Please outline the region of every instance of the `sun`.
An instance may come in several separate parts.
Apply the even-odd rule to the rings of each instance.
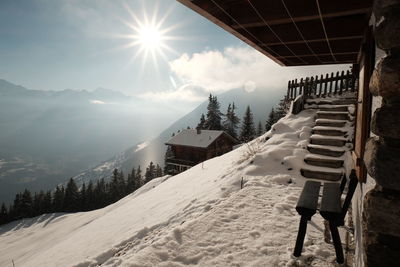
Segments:
[[[171,31],[179,25],[165,26],[165,22],[168,21],[168,16],[172,9],[166,11],[162,17],[158,16],[158,8],[157,6],[152,9],[155,12],[149,17],[145,10],[139,13],[134,13],[128,5],[125,5],[125,10],[128,10],[132,20],[128,21],[121,19],[124,24],[129,28],[130,33],[117,35],[118,38],[128,39],[128,43],[121,48],[130,49],[135,52],[128,63],[135,62],[138,57],[142,57],[142,63],[145,64],[151,56],[154,65],[158,65],[157,61],[161,58],[168,62],[167,53],[171,52],[176,54],[176,51],[171,48],[168,44],[168,41],[179,38],[171,35]]]
[[[153,49],[158,49],[162,46],[163,36],[160,30],[156,27],[152,25],[143,25],[138,31],[138,35],[137,37],[140,44],[144,49],[155,50]]]

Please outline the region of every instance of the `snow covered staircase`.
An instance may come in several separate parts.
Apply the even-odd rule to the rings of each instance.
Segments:
[[[321,98],[307,99],[305,109],[317,109],[316,120],[307,148],[310,153],[304,158],[306,165],[301,171],[302,176],[312,179],[331,181],[340,181],[345,172],[343,167],[345,158],[345,152],[352,148],[353,135],[354,131],[354,127],[355,95],[352,93],[345,96],[340,96],[329,98]]]

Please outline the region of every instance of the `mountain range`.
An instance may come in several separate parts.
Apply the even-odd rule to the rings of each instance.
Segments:
[[[150,161],[163,165],[166,146],[163,144],[178,130],[196,126],[202,113],[206,113],[207,100],[180,119],[176,119],[176,114],[160,103],[154,111],[154,103],[108,89],[99,88],[94,91],[79,90],[45,91],[28,89],[0,79],[0,201],[11,202],[15,194],[27,188],[33,191],[52,189],[58,184],[66,182],[72,176],[79,183],[110,177],[112,171],[115,167],[126,173],[139,164],[143,171]],[[255,125],[260,121],[264,124],[270,109],[276,105],[285,92],[281,89],[269,90],[259,89],[249,92],[242,89],[235,89],[218,95],[218,99],[221,104],[221,111],[225,112],[229,103],[235,102],[238,116],[242,118],[247,105],[249,104],[254,114]]]
[[[176,116],[176,111],[171,111],[161,104],[157,107],[165,111],[161,113],[151,109],[149,103],[142,99],[126,95],[109,89],[99,88],[91,92],[84,90],[73,90],[51,91],[33,90],[18,86],[4,80],[0,80],[0,202],[7,202],[12,200],[15,194],[27,188],[33,191],[52,189],[58,184],[107,159],[150,136],[155,136],[166,127]]]

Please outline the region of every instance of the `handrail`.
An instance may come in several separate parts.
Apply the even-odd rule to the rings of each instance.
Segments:
[[[300,95],[304,95],[304,99],[311,97],[309,96],[325,97],[335,95],[340,95],[348,91],[354,92],[355,90],[356,76],[348,69],[347,72],[343,71],[337,71],[335,76],[333,72],[330,75],[326,74],[324,79],[324,75],[317,76],[319,75],[303,78],[302,77],[298,83],[298,79],[290,80],[288,83],[288,88],[286,97],[286,101],[290,101],[296,99],[296,97]]]

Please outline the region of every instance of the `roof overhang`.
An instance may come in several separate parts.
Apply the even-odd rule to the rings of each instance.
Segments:
[[[288,66],[357,63],[357,57],[371,14],[373,0],[245,0],[177,0],[234,35],[281,65]]]

